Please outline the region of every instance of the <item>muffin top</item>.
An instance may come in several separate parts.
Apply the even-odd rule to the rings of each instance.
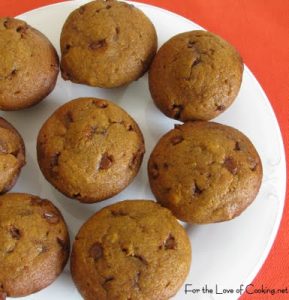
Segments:
[[[123,190],[132,180],[139,170],[144,152],[144,142],[142,134],[136,122],[122,109],[110,101],[92,98],[80,98],[67,103],[56,110],[43,126],[39,133],[37,144],[38,161],[45,178],[60,191],[69,197],[77,199],[83,202],[96,202],[109,198]]]
[[[44,288],[54,281],[57,276],[61,273],[67,261],[69,254],[69,238],[67,228],[64,220],[61,214],[55,206],[49,200],[43,200],[36,196],[25,194],[12,193],[0,196],[0,299],[2,294],[13,297],[19,297],[28,295]]]
[[[190,241],[184,229],[177,221],[170,211],[152,201],[138,200],[131,200],[117,203],[101,210],[91,217],[82,227],[76,237],[73,247],[71,261],[71,272],[77,287],[83,297],[88,300],[99,299],[127,299],[138,300],[167,299],[173,296],[181,286],[187,275],[190,267],[191,255]]]
[[[16,129],[8,122],[4,118],[0,117],[0,194],[4,193],[10,190],[15,184],[22,167],[25,165],[25,146],[22,138]]]
[[[55,86],[59,68],[58,56],[53,46],[47,38],[41,33],[23,21],[12,18],[0,18],[0,101],[0,110],[17,110],[29,107],[36,104],[48,95]]]
[[[229,107],[238,94],[242,80],[243,66],[242,60],[236,49],[227,42],[213,33],[198,30],[179,34],[173,37],[162,46],[158,52],[153,62],[149,72],[149,85],[152,97],[155,103],[160,110],[169,117],[183,121],[198,120],[208,120],[215,117]]]
[[[151,188],[158,201],[173,212],[178,219],[191,223],[209,223],[229,220],[239,215],[255,198],[259,190],[262,178],[262,164],[256,149],[246,136],[234,128],[216,123],[198,121],[194,122],[188,122],[172,130],[163,136],[155,147],[150,157],[148,165],[148,171]]]
[[[62,55],[61,62],[62,75],[64,79],[68,79],[77,83],[83,83],[88,85],[108,88],[121,86],[139,78],[148,68],[157,48],[157,38],[155,28],[149,19],[138,9],[132,5],[124,2],[111,0],[107,1],[101,0],[96,0],[82,6],[70,14],[63,27],[61,35],[61,51]]]

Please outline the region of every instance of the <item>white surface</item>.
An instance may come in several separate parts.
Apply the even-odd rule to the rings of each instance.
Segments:
[[[147,160],[153,147],[161,136],[173,127],[176,122],[166,117],[154,106],[148,90],[147,75],[127,87],[111,90],[98,89],[65,82],[59,77],[55,90],[42,103],[28,110],[2,113],[21,133],[25,141],[27,152],[27,163],[13,191],[33,193],[52,200],[61,210],[69,226],[72,242],[77,231],[88,217],[101,208],[119,200],[144,198],[153,199],[148,182],[146,170]],[[262,159],[264,171],[264,179],[259,195],[253,204],[238,218],[230,222],[199,226],[186,226],[191,240],[193,253],[191,270],[186,282],[192,284],[191,288],[200,289],[206,284],[213,290],[218,283],[218,290],[227,289],[236,289],[242,284],[248,284],[258,272],[268,253],[274,240],[280,221],[283,209],[285,192],[285,160],[282,140],[277,122],[268,100],[257,81],[249,70],[245,68],[241,91],[233,105],[215,121],[236,127],[247,135],[255,145]],[[57,107],[70,100],[82,96],[92,96],[110,99],[124,108],[136,119],[144,134],[146,145],[146,153],[140,173],[131,185],[116,197],[98,204],[87,205],[68,199],[53,188],[43,177],[38,167],[36,159],[36,138],[41,125]],[[63,23],[70,12],[85,2],[77,0],[44,7],[19,16],[47,35],[59,51],[59,37]],[[199,26],[188,20],[167,11],[147,5],[134,3],[152,20],[157,29],[160,45],[170,37],[180,32],[199,29]],[[50,286],[42,291],[25,298],[39,300],[63,299],[76,300],[81,298],[74,286],[67,266],[64,273]],[[174,299],[238,299],[238,294],[216,295],[215,290],[212,295],[202,293],[185,295],[183,286]]]

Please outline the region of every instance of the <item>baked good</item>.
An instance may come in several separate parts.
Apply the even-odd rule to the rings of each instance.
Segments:
[[[23,21],[15,18],[0,18],[0,75],[0,110],[17,110],[29,107],[36,104],[45,98],[53,89],[56,83],[59,67],[58,57],[55,49],[48,39],[40,32]]]
[[[67,261],[69,254],[69,236],[65,222],[60,212],[50,201],[41,199],[39,197],[27,194],[15,193],[11,193],[0,196],[0,299],[6,297],[16,297],[25,296],[38,291],[46,287],[53,282],[62,271]]]
[[[242,59],[236,49],[227,42],[215,34],[205,31],[197,30],[179,34],[173,37],[160,48],[151,66],[149,73],[149,86],[152,97],[157,107],[168,117],[183,121],[202,120],[209,120],[217,116],[232,104],[239,91],[242,79],[243,67]]]
[[[22,138],[16,129],[8,122],[4,118],[0,117],[0,195],[10,190],[15,184],[23,166],[25,165],[25,146]]]
[[[262,166],[260,158],[255,148],[248,138],[238,130],[228,126],[212,122],[196,121],[175,126],[177,127],[170,131],[160,139],[150,156],[148,164],[148,172],[151,189],[159,203],[170,209],[177,218],[189,223],[209,223],[230,220],[242,213],[255,198],[261,185],[262,175]]]
[[[170,211],[152,201],[138,200],[120,202],[104,208],[92,216],[81,228],[74,241],[71,259],[71,269],[72,277],[80,293],[85,300],[124,299],[138,300],[167,299],[174,295],[183,283],[190,269],[191,255],[190,241],[183,227],[179,224]]]
[[[95,98],[81,98],[66,103],[53,113],[40,130],[37,142],[37,152],[39,165],[44,176],[53,186],[68,197],[75,198],[82,202],[96,202],[109,198],[123,190],[135,177],[140,167],[144,152],[144,142],[142,134],[137,124],[125,111],[115,104],[109,101]]]
[[[77,83],[81,83],[92,86],[107,88],[118,87],[129,83],[141,77],[147,70],[155,54],[157,47],[157,37],[155,29],[150,20],[138,9],[132,5],[125,2],[111,0],[107,1],[101,0],[96,0],[82,6],[77,9],[70,14],[63,27],[61,35],[61,51],[62,55],[61,62],[62,77],[67,80]]]

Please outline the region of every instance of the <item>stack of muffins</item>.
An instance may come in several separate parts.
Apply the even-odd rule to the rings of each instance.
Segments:
[[[237,129],[208,121],[220,114],[232,104],[239,91],[242,79],[243,65],[240,55],[230,44],[214,34],[204,31],[191,31],[174,36],[157,51],[157,33],[151,21],[137,8],[127,3],[114,0],[96,0],[78,8],[68,16],[61,33],[61,75],[65,80],[102,88],[114,88],[129,84],[149,70],[149,87],[154,103],[166,116],[184,122],[162,136],[152,152],[148,164],[149,183],[158,203],[148,200],[123,201],[106,207],[96,213],[82,226],[73,243],[71,259],[71,275],[83,299],[168,299],[176,293],[183,283],[190,269],[191,247],[188,235],[177,219],[192,224],[204,224],[230,220],[242,213],[257,195],[262,181],[262,165],[258,153],[248,138]],[[83,203],[93,203],[105,200],[119,193],[131,183],[140,169],[145,149],[144,137],[136,121],[123,109],[109,100],[93,98],[78,98],[70,101],[58,108],[42,126],[37,139],[37,155],[39,166],[46,180],[67,197],[76,199]],[[48,200],[33,195],[9,193],[0,197],[0,298],[25,296],[40,290],[51,284],[63,270],[70,253],[68,229],[60,211]],[[45,98],[54,88],[59,70],[59,60],[54,47],[44,35],[21,20],[3,17],[0,22],[0,110],[19,110],[35,105]],[[0,125],[0,191],[3,195],[12,188],[25,162],[25,148],[23,140],[15,128],[1,117]],[[37,56],[38,65],[32,63]]]

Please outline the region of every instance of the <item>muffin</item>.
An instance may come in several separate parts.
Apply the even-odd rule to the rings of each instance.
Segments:
[[[0,110],[18,110],[32,106],[44,99],[53,89],[56,83],[59,67],[58,56],[53,46],[47,38],[40,32],[19,19],[9,18],[0,18],[0,50],[1,54],[0,59]]]
[[[64,220],[60,212],[51,202],[29,194],[12,193],[0,196],[0,299],[5,299],[5,295],[9,297],[22,297],[38,291],[46,287],[53,282],[62,271],[68,259],[69,253],[69,238],[67,228]]]
[[[85,300],[125,299],[138,300],[167,299],[173,296],[182,285],[190,269],[191,255],[190,241],[184,229],[173,216],[170,211],[152,201],[138,200],[120,202],[102,209],[91,217],[82,227],[76,237],[73,247],[71,259],[71,269],[72,277],[80,293]]]
[[[16,129],[8,122],[4,118],[0,117],[0,195],[10,190],[15,184],[23,166],[25,165],[25,146],[22,138]]]
[[[144,152],[144,142],[142,134],[136,122],[122,109],[110,101],[92,98],[80,98],[69,102],[58,108],[45,123],[39,133],[37,143],[37,152],[39,165],[44,176],[53,186],[68,197],[77,199],[82,202],[92,203],[112,197],[121,191],[131,182],[138,172],[141,164]]]
[[[196,30],[176,35],[164,44],[158,52],[151,66],[149,73],[149,86],[152,97],[157,107],[167,116],[181,121],[204,120],[209,120],[217,116],[231,105],[239,91],[242,79],[243,67],[242,59],[234,47],[218,36],[212,33],[200,30]]]
[[[149,180],[152,191],[159,203],[170,209],[177,218],[189,223],[210,223],[230,220],[242,213],[255,198],[260,188],[262,177],[262,165],[258,153],[248,138],[239,131],[231,127],[215,123],[200,121],[195,121],[176,126],[176,128],[170,131],[160,139],[150,156],[148,167]]]
[[[144,13],[132,5],[125,2],[111,0],[107,1],[101,0],[96,0],[82,6],[71,13],[65,23],[62,30],[61,37],[61,51],[62,55],[61,62],[62,77],[73,82],[97,87],[110,88],[122,86],[140,78],[147,70],[155,54],[157,47],[157,38],[156,31],[152,23],[144,14]]]

